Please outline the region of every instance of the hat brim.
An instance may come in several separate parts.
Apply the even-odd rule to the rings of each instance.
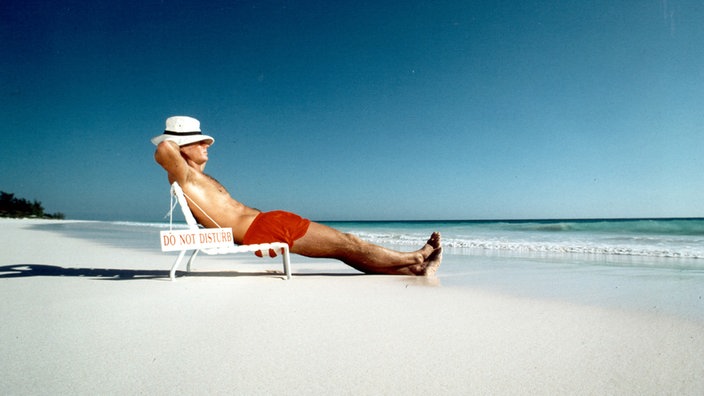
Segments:
[[[197,135],[180,136],[174,135],[161,134],[152,138],[151,141],[155,146],[166,140],[171,140],[175,142],[180,146],[182,146],[206,140],[210,140],[211,146],[214,142],[214,138],[210,136],[201,134]]]

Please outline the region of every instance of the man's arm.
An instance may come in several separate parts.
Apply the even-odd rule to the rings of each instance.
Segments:
[[[190,168],[183,157],[181,155],[179,146],[174,142],[169,140],[165,140],[158,145],[155,154],[155,159],[168,173],[170,181],[176,181],[183,185],[187,180]]]

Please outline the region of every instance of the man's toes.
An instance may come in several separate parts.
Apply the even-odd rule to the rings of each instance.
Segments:
[[[440,247],[441,243],[441,236],[439,232],[433,232],[429,239],[428,238],[427,244],[431,245],[434,249],[436,249]]]

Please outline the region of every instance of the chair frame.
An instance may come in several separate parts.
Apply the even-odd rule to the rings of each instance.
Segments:
[[[282,242],[274,242],[270,243],[245,245],[233,245],[221,248],[195,249],[187,261],[186,272],[191,272],[191,266],[195,260],[199,251],[209,255],[262,251],[262,256],[270,249],[281,252],[283,264],[283,270],[287,280],[291,278],[289,244]],[[201,228],[197,222],[191,211],[187,201],[187,197],[178,183],[174,182],[171,186],[171,203],[169,213],[169,223],[170,231],[173,227],[173,210],[176,203],[180,206],[189,229],[196,230]],[[175,280],[176,271],[189,249],[181,250],[170,271],[170,280]],[[193,204],[200,209],[197,204]],[[207,213],[203,212],[208,218]]]

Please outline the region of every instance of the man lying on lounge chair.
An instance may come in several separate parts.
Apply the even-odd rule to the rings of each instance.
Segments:
[[[177,180],[186,195],[196,203],[198,207],[189,206],[198,222],[208,228],[219,226],[232,228],[234,239],[239,244],[254,244],[276,242],[284,242],[289,244],[291,252],[309,257],[337,259],[360,271],[370,274],[422,275],[434,275],[442,260],[440,233],[433,233],[423,247],[413,252],[399,252],[366,242],[356,237],[285,211],[262,212],[244,205],[232,198],[225,188],[213,178],[203,172],[208,159],[208,147],[215,143],[212,137],[202,134],[199,121],[191,117],[175,116],[167,119],[164,133],[151,139],[156,146],[155,159],[166,170],[170,184]]]

